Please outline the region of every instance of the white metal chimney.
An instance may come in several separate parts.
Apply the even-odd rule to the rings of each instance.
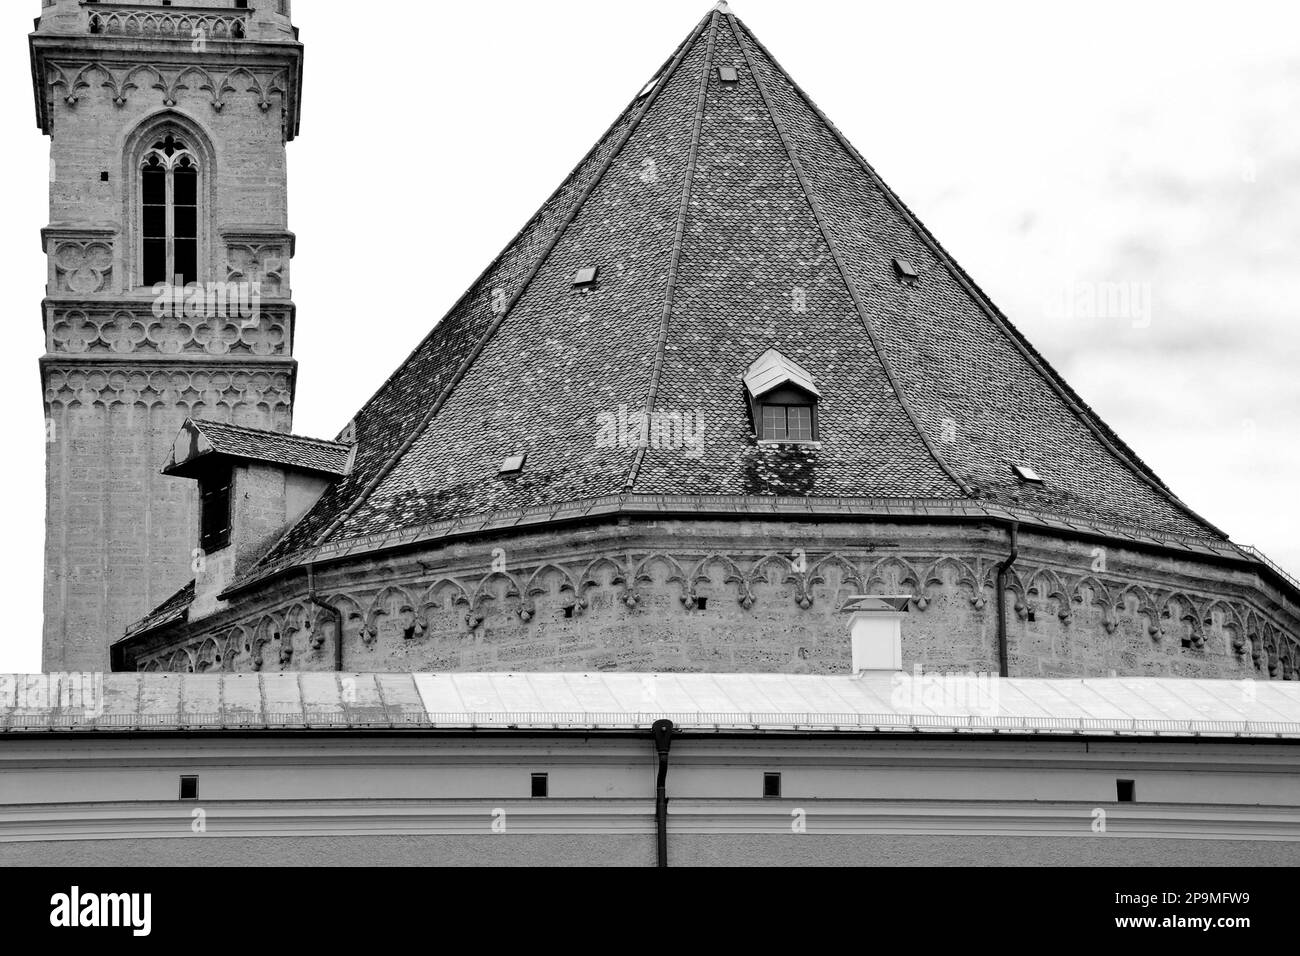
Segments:
[[[908,612],[910,596],[859,596],[850,598],[842,610],[851,614],[849,623],[852,651],[852,670],[855,675],[868,671],[901,671],[903,666],[902,657],[902,621]]]

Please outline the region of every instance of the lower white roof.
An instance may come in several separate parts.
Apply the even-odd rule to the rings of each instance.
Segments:
[[[1300,682],[1148,678],[1044,679],[878,672],[852,676],[764,674],[508,673],[344,674],[318,673],[256,674],[80,674],[0,676],[0,734],[82,731],[354,729],[645,729],[665,717],[683,729],[737,731],[939,732],[1164,735],[1214,735],[1300,738]]]

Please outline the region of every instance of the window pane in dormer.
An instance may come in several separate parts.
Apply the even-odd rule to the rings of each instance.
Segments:
[[[762,438],[766,440],[782,440],[785,436],[786,427],[784,406],[766,405],[762,408],[763,418]]]
[[[794,441],[811,441],[813,437],[812,426],[812,411],[810,406],[788,406],[786,411],[788,439]]]

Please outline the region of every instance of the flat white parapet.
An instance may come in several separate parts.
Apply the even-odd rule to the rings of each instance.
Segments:
[[[500,729],[646,730],[665,717],[686,731],[1038,733],[1060,735],[1300,737],[1300,682],[1146,678],[1090,679],[999,678],[995,675],[868,672],[856,677],[776,674],[496,673],[406,674],[389,675],[317,673],[37,675],[0,675],[0,736],[29,733],[212,731],[363,728],[372,729]]]

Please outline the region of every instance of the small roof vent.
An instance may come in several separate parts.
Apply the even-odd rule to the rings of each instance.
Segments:
[[[739,82],[739,76],[737,68],[729,66],[720,66],[717,68],[719,81],[725,84],[733,84]]]
[[[1032,484],[1044,484],[1044,479],[1031,467],[1026,465],[1012,464],[1012,470],[1022,482]]]
[[[593,286],[596,282],[599,271],[599,267],[595,266],[580,268],[575,275],[573,281],[573,287],[580,288]]]
[[[499,468],[499,476],[519,475],[523,470],[527,457],[526,453],[507,457],[503,460]]]
[[[914,281],[920,276],[913,264],[908,260],[904,258],[893,258],[893,266],[895,273],[898,278],[909,282]]]

